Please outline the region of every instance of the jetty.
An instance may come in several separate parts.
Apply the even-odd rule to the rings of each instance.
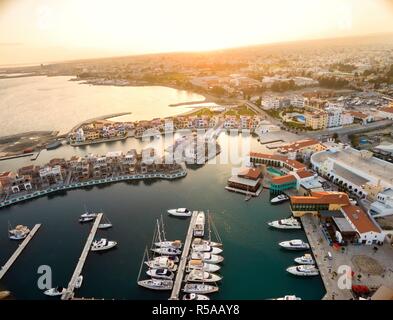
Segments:
[[[86,242],[81,255],[78,261],[78,263],[75,269],[70,281],[66,290],[61,297],[62,300],[69,300],[74,298],[74,291],[77,280],[81,273],[85,262],[91,247],[92,242],[94,238],[99,225],[103,215],[103,213],[99,213],[96,218],[93,225]]]
[[[85,120],[75,125],[68,133],[70,133],[77,130],[77,129],[83,125],[94,121],[111,119],[117,117],[133,114],[130,112],[120,112],[118,113],[114,113],[106,115],[100,116],[93,118]]]
[[[172,290],[171,297],[170,295],[170,300],[179,300],[179,296],[181,287],[183,280],[184,274],[191,245],[193,236],[193,232],[196,221],[197,216],[200,211],[193,211],[190,222],[185,241],[183,249],[176,276]]]
[[[0,274],[0,281],[7,272],[25,248],[41,226],[41,224],[36,224],[26,237],[22,243],[21,243],[13,254],[2,268],[1,267]]]

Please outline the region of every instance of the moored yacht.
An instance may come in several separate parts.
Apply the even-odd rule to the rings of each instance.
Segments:
[[[284,202],[290,199],[289,198],[288,196],[284,194],[281,194],[276,197],[273,198],[269,201],[273,204],[276,204]]]
[[[189,217],[193,214],[192,213],[189,209],[185,208],[178,208],[176,209],[171,209],[167,210],[168,213],[173,216],[182,217]]]
[[[103,238],[102,239],[94,241],[93,242],[91,247],[91,251],[101,251],[108,250],[116,246],[118,242],[114,241],[108,241],[107,239]]]
[[[49,289],[45,291],[44,290],[44,294],[48,296],[59,296],[63,294],[66,290],[65,288],[61,287],[56,287],[54,288]]]
[[[160,268],[158,269],[151,269],[146,272],[147,274],[153,278],[162,279],[173,279],[174,275],[175,274],[171,271],[165,268]]]
[[[208,252],[214,254],[219,254],[223,252],[223,250],[222,249],[217,247],[213,247],[203,244],[192,244],[192,249],[196,252]]]
[[[312,258],[311,254],[306,254],[300,257],[295,258],[294,260],[297,264],[304,265],[314,265],[315,263],[314,259]]]
[[[26,226],[21,225],[17,225],[13,230],[9,225],[8,234],[9,232],[9,239],[14,240],[21,240],[25,239],[30,232],[30,229]]]
[[[78,277],[75,284],[75,288],[79,289],[82,285],[83,279],[83,275],[82,275],[78,276]]]
[[[195,270],[191,270],[191,271],[185,278],[186,281],[195,282],[202,282],[206,283],[213,282],[217,282],[221,280],[223,278],[213,273],[205,272],[207,271]]]
[[[150,250],[152,251],[159,254],[163,255],[167,255],[174,256],[179,255],[181,254],[181,250],[171,247],[164,247],[160,248],[154,248]]]
[[[202,210],[201,212],[199,212],[196,218],[196,220],[193,232],[194,237],[202,237],[204,236],[205,220],[205,214]]]
[[[153,260],[145,261],[145,264],[150,268],[158,269],[159,268],[166,268],[170,270],[171,271],[176,271],[177,269],[177,265],[176,265],[174,260],[169,258],[173,258],[172,257],[164,256],[158,256],[160,257],[155,257]],[[176,256],[177,260],[179,259]]]
[[[197,260],[190,260],[187,266],[186,271],[188,272],[192,270],[200,270],[210,272],[215,272],[219,271],[221,267],[216,264],[209,263],[205,263],[201,260],[199,259],[195,259]]]
[[[210,300],[210,298],[205,295],[193,293],[188,293],[190,294],[186,294],[183,296],[183,300]]]
[[[174,248],[180,249],[182,246],[182,244],[180,240],[176,240],[172,241],[165,241],[155,242],[154,245],[158,247],[165,248],[171,247]]]
[[[286,296],[274,299],[272,300],[301,300],[301,298],[294,295],[286,295]]]
[[[301,276],[317,276],[319,273],[318,269],[313,265],[300,265],[296,266],[292,266],[288,268],[287,267],[287,272],[288,272],[294,275]]]
[[[201,260],[206,263],[210,263],[215,264],[221,263],[224,259],[222,256],[216,255],[210,253],[196,252],[193,251],[191,255],[191,259],[196,260]]]
[[[195,238],[192,243],[194,245],[207,245],[213,247],[222,247],[222,244],[218,242],[214,242],[209,240],[205,240],[201,238]]]
[[[292,217],[289,217],[291,218],[278,220],[276,221],[268,222],[268,225],[274,228],[281,229],[301,229],[301,225],[298,220]]]
[[[102,219],[102,220],[98,226],[98,229],[108,229],[112,227],[112,223],[109,220],[109,219],[104,216]]]
[[[190,283],[184,286],[183,291],[184,292],[188,293],[205,294],[217,292],[219,289],[217,286],[209,285],[201,283],[199,284],[200,283],[196,284]]]
[[[297,240],[284,241],[279,243],[279,245],[283,248],[290,250],[306,250],[310,248],[309,244],[304,242],[304,241],[296,239]]]
[[[138,284],[139,285],[146,288],[154,290],[171,290],[173,286],[173,281],[171,280],[150,279],[149,279],[147,280],[142,280],[137,282]]]

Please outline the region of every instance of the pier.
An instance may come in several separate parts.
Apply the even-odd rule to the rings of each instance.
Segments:
[[[96,218],[93,225],[88,237],[77,265],[72,276],[67,288],[63,295],[61,297],[62,300],[68,300],[73,299],[74,295],[74,291],[77,280],[81,273],[85,262],[91,247],[92,242],[94,238],[99,225],[103,215],[103,213],[99,213]]]
[[[26,237],[22,243],[21,243],[13,254],[2,268],[1,267],[0,274],[0,281],[6,273],[10,268],[30,241],[41,226],[41,224],[36,224]]]
[[[190,247],[192,242],[193,236],[193,232],[196,221],[196,218],[199,212],[200,211],[193,211],[191,218],[184,245],[175,280],[170,298],[170,300],[179,300],[179,296],[181,287],[183,280],[185,270],[187,261],[189,255]]]

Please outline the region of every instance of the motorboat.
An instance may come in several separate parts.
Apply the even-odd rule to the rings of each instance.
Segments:
[[[197,214],[196,221],[194,227],[193,233],[194,237],[202,237],[204,236],[205,220],[205,213],[202,211]]]
[[[209,263],[216,264],[221,263],[224,259],[222,256],[216,255],[209,253],[197,252],[193,251],[191,255],[191,259],[194,260],[201,260],[205,263]]]
[[[56,287],[54,288],[49,289],[45,291],[44,290],[44,294],[48,296],[59,296],[63,294],[66,290],[65,288],[61,287]]]
[[[21,225],[17,225],[16,227],[12,229],[9,225],[9,227],[8,231],[9,235],[9,239],[14,240],[21,240],[25,239],[30,232],[30,229],[26,226]]]
[[[301,229],[301,225],[297,219],[292,217],[289,217],[291,218],[278,220],[276,221],[268,222],[268,225],[271,227],[279,229]]]
[[[220,289],[216,286],[200,283],[194,284],[196,283],[189,283],[184,286],[183,291],[184,292],[188,293],[205,294],[217,292]]]
[[[222,244],[218,242],[214,242],[209,240],[205,240],[201,238],[195,238],[192,243],[192,245],[207,245],[213,247],[222,247]]]
[[[290,199],[289,198],[288,196],[284,194],[281,194],[276,197],[273,198],[269,201],[273,204],[276,204],[284,202]]]
[[[210,300],[210,298],[205,295],[193,293],[188,293],[190,294],[186,294],[183,296],[183,300]]]
[[[176,209],[171,209],[167,210],[168,213],[173,216],[182,217],[189,217],[193,214],[192,213],[189,209],[185,208],[178,208]]]
[[[215,274],[200,270],[191,270],[189,274],[186,275],[185,279],[186,281],[195,282],[208,282],[206,283],[213,282],[217,282],[221,280],[223,278]]]
[[[79,220],[80,223],[84,223],[93,221],[94,219],[95,221],[95,217],[80,217]]]
[[[313,265],[300,265],[296,266],[292,266],[286,269],[287,271],[288,272],[294,275],[299,276],[315,276],[319,275],[319,272],[317,268]]]
[[[153,248],[150,250],[156,253],[163,255],[169,255],[174,256],[179,255],[181,254],[181,250],[175,248],[169,247],[164,247],[160,248]]]
[[[92,213],[86,212],[79,217],[81,218],[96,218],[98,214],[96,213]]]
[[[197,260],[190,260],[188,263],[186,270],[188,272],[192,270],[200,270],[210,272],[215,272],[219,271],[221,267],[216,264],[209,263],[205,263],[201,260],[199,259],[195,259]]]
[[[182,245],[181,241],[179,240],[176,240],[172,241],[165,241],[155,242],[154,245],[158,247],[165,248],[171,247],[174,248],[181,249]]]
[[[158,269],[159,268],[166,268],[171,271],[175,271],[177,270],[177,266],[172,258],[171,260],[170,257],[164,256],[158,256],[160,257],[155,257],[153,260],[145,261],[145,264],[150,268]]]
[[[283,248],[290,250],[306,250],[310,248],[309,244],[304,242],[304,241],[296,239],[297,240],[284,241],[279,243],[279,245]]]
[[[91,251],[101,251],[108,250],[116,246],[118,242],[114,241],[110,241],[104,238],[102,238],[102,239],[94,241],[93,242],[91,247]]]
[[[175,274],[171,271],[165,268],[161,268],[157,269],[149,269],[146,273],[153,278],[160,279],[173,279],[174,275]]]
[[[173,282],[172,280],[156,279],[150,279],[146,280],[142,280],[137,282],[138,284],[139,285],[146,288],[154,290],[171,290],[173,286]]]
[[[192,248],[195,252],[209,252],[213,254],[219,254],[223,252],[223,250],[222,249],[217,247],[213,247],[203,244],[194,244],[193,243]]]
[[[83,279],[83,275],[82,275],[78,276],[78,277],[76,281],[75,288],[77,288],[77,289],[81,287],[82,285]]]
[[[314,265],[315,263],[314,259],[312,258],[311,254],[306,254],[301,257],[298,257],[293,260],[298,264],[303,265]]]
[[[112,227],[113,226],[111,222],[110,223],[109,219],[104,216],[101,223],[98,225],[98,229],[108,229]]]
[[[286,296],[274,299],[272,300],[301,300],[301,298],[294,295],[286,295]]]

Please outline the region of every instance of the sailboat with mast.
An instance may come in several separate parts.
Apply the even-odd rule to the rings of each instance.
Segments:
[[[151,251],[163,255],[175,256],[181,254],[181,250],[178,248],[181,248],[181,242],[177,240],[178,241],[167,241],[166,238],[164,228],[162,228],[161,230],[159,221],[157,218],[157,232],[158,242],[153,242],[156,247],[151,248]],[[163,223],[162,221],[162,225],[163,227]]]

